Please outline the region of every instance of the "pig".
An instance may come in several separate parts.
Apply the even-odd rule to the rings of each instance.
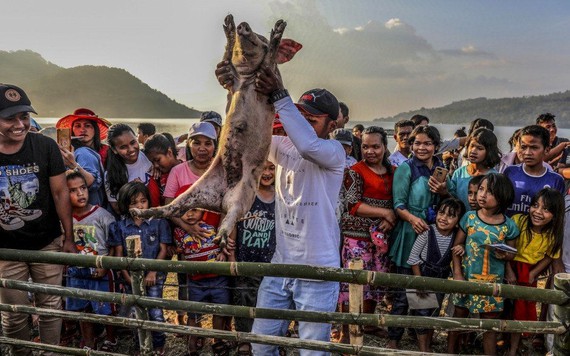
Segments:
[[[271,142],[272,126],[275,113],[273,105],[269,103],[267,96],[255,91],[255,80],[257,72],[263,67],[272,69],[278,74],[277,63],[279,55],[281,62],[290,59],[299,47],[294,41],[288,40],[279,54],[279,47],[286,24],[282,19],[276,22],[268,40],[264,37],[252,31],[245,21],[236,27],[232,15],[227,15],[223,26],[227,40],[223,61],[227,61],[234,77],[233,83],[225,87],[229,90],[226,120],[219,138],[219,149],[210,166],[203,176],[186,191],[166,206],[147,209],[130,209],[131,214],[142,218],[159,217],[181,217],[188,209],[197,208],[219,212],[225,215],[218,230],[218,242],[221,248],[225,247],[227,237],[234,228],[237,221],[247,213],[254,201],[264,163],[267,159]]]

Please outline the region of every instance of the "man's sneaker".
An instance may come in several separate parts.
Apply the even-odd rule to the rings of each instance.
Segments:
[[[42,211],[41,210],[33,209],[24,209],[18,205],[16,204],[12,204],[10,210],[8,210],[8,214],[19,218],[22,220],[27,221],[31,221],[36,219],[42,215]]]
[[[24,224],[23,220],[18,217],[10,215],[7,214],[3,207],[0,206],[0,225],[3,229],[7,231],[14,230],[22,228]]]

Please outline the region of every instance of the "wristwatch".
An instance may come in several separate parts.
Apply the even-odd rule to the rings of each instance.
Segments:
[[[270,94],[269,97],[269,102],[272,104],[279,100],[289,96],[289,94],[287,90],[285,89],[278,89]]]

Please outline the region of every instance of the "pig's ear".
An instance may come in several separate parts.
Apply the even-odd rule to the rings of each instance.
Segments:
[[[295,55],[302,47],[300,43],[290,39],[281,39],[279,46],[276,60],[277,64],[285,63],[291,60]]]

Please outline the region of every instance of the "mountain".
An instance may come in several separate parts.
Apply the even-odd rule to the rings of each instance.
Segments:
[[[183,118],[200,117],[200,111],[195,110],[173,100],[164,94],[152,88],[125,70],[103,66],[81,66],[70,68],[63,68],[47,61],[39,54],[29,50],[12,52],[0,51],[0,82],[18,85],[24,89],[32,101],[32,104],[41,117],[61,117],[73,112],[76,108],[85,107],[92,109],[102,117],[119,118]]]
[[[565,92],[546,95],[496,99],[478,98],[459,101],[437,108],[423,108],[398,114],[390,117],[375,119],[373,121],[387,121],[394,122],[403,119],[408,119],[417,114],[426,115],[433,123],[468,123],[474,119],[479,117],[488,119],[496,125],[503,126],[524,126],[533,123],[540,114],[549,112],[555,115],[558,127],[570,127],[570,90]]]

